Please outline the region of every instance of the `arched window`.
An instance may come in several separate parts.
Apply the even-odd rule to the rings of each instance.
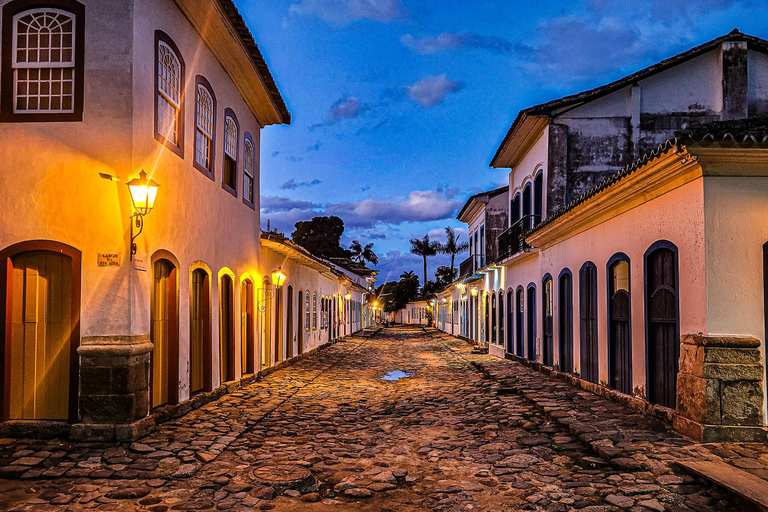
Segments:
[[[581,377],[593,383],[599,383],[598,346],[597,293],[597,268],[592,262],[586,262],[579,271],[580,332],[580,353]]]
[[[255,165],[255,146],[249,134],[246,134],[244,143],[243,184],[243,201],[249,206],[254,207],[254,187]]]
[[[536,306],[536,286],[532,283],[528,285],[527,294],[527,358],[532,361],[537,361],[536,341],[537,329]]]
[[[536,225],[541,222],[542,218],[543,200],[543,172],[539,172],[536,176],[534,180],[533,216],[534,214],[533,224]]]
[[[608,358],[608,386],[627,394],[632,394],[632,349],[630,320],[631,316],[630,295],[630,265],[629,258],[624,254],[617,254],[610,259],[607,265],[608,279]]]
[[[573,293],[572,274],[567,268],[560,272],[558,293],[559,303],[559,370],[568,373],[573,373]]]
[[[548,273],[544,278],[542,285],[543,292],[542,297],[542,325],[543,329],[542,360],[543,364],[550,367],[554,365],[554,347],[553,330],[554,298],[553,281],[551,276]]]
[[[680,343],[679,322],[678,269],[677,248],[671,242],[661,241],[652,245],[645,254],[647,352],[648,356],[647,372],[648,398],[650,402],[673,408],[676,406],[676,380],[678,371]]]
[[[183,156],[183,100],[184,66],[177,47],[169,37],[161,31],[156,31],[156,72],[157,80],[155,137],[161,142],[181,156]]]
[[[312,323],[312,329],[315,330],[317,329],[317,294],[316,291],[313,295],[312,310],[313,314]]]
[[[532,189],[530,182],[525,185],[523,192],[522,201],[522,214],[524,219],[524,228],[527,229],[532,226],[533,219],[532,214],[533,214],[532,207]]]
[[[215,131],[215,100],[211,89],[206,80],[198,75],[197,82],[196,109],[195,116],[196,120],[195,125],[195,151],[194,166],[213,179],[213,166]]]
[[[305,295],[305,300],[304,313],[305,317],[304,322],[305,326],[304,327],[306,332],[310,332],[311,328],[311,315],[310,292],[306,290]]]
[[[4,63],[2,73],[2,100],[2,121],[81,121],[83,105],[84,31],[85,7],[78,2],[55,0],[44,3],[45,7],[29,8],[34,2],[10,2],[3,7],[3,34],[2,45],[8,58]]]
[[[512,201],[511,206],[510,221],[510,225],[512,225],[519,221],[521,217],[521,196],[519,192],[518,192]]]
[[[239,126],[233,112],[227,109],[228,114],[225,115],[224,152],[224,163],[222,187],[229,192],[236,196],[237,167],[238,151]]]

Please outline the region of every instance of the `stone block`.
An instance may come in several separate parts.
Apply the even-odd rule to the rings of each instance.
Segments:
[[[761,365],[761,357],[758,349],[747,349],[731,348],[713,347],[706,350],[705,363],[712,363],[734,364],[745,365]]]
[[[720,392],[720,382],[716,380],[708,380],[701,377],[685,373],[679,373],[677,381],[677,413],[695,421],[711,424],[721,424]]]
[[[112,368],[101,366],[81,366],[80,373],[80,390],[81,394],[91,395],[112,394]]]
[[[703,372],[704,358],[704,348],[699,346],[686,344],[681,344],[680,348],[679,369],[680,373],[688,373],[694,375],[701,376]]]
[[[112,423],[110,424],[123,423],[131,423],[135,418],[136,402],[133,395],[82,395],[80,398],[80,412],[83,423],[93,424]]]
[[[703,377],[707,379],[717,379],[723,381],[738,381],[742,380],[753,381],[761,381],[763,370],[762,365],[744,365],[730,364],[708,363],[704,365],[704,372]]]
[[[132,418],[134,420],[146,417],[149,413],[150,408],[149,404],[150,404],[149,392],[148,388],[146,388],[141,390],[134,393],[135,407]]]
[[[733,382],[723,382],[721,388],[721,402],[722,424],[740,426],[756,426],[763,425],[763,390],[761,381],[737,381]]]
[[[150,417],[146,417],[132,423],[120,425],[115,425],[114,430],[115,440],[119,442],[131,442],[144,436],[151,432],[155,426],[154,418]]]
[[[768,442],[768,428],[764,427],[759,427],[745,426],[741,427],[737,426],[719,426],[701,425],[701,435],[693,438],[703,443],[723,443],[727,442],[742,443],[764,443]]]
[[[86,424],[80,423],[71,425],[70,434],[71,439],[76,441],[103,442],[114,441],[114,424]]]

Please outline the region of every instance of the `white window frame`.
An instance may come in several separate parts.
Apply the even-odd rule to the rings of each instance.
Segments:
[[[253,142],[249,138],[245,138],[244,145],[244,162],[243,169],[244,173],[243,194],[243,198],[250,204],[254,204],[254,179],[255,157],[255,147]]]
[[[164,41],[160,40],[157,46],[158,72],[157,77],[157,93],[159,96],[157,120],[157,132],[174,145],[180,146],[181,134],[181,121],[180,117],[181,113],[182,83],[182,66],[180,58],[172,48]],[[160,125],[162,104],[163,101],[167,103],[170,108],[174,109],[173,124],[173,133],[165,133]],[[173,69],[166,64],[164,57],[168,55],[172,57],[176,65],[176,73],[174,76]],[[166,70],[168,73],[168,78],[166,78]]]
[[[203,84],[198,84],[197,88],[195,118],[196,122],[195,145],[195,162],[200,166],[209,171],[212,170],[213,154],[213,149],[215,114],[215,104],[212,92]],[[203,110],[203,104],[200,98],[204,95],[207,96],[207,101],[209,108],[206,113]],[[203,157],[204,161],[199,160]]]

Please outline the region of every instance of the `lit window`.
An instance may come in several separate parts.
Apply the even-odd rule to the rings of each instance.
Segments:
[[[197,89],[196,110],[195,158],[195,162],[200,166],[207,170],[212,170],[213,143],[214,123],[214,102],[211,93],[204,85],[200,84]]]
[[[13,43],[12,56],[14,99],[13,112],[25,114],[32,113],[74,113],[75,104],[75,23],[73,14],[57,9],[46,8],[25,11],[13,17]]]
[[[305,295],[306,299],[305,300],[305,329],[308,333],[310,331],[311,321],[310,298],[310,294],[307,292]]]
[[[224,148],[224,162],[223,183],[232,190],[236,190],[236,186],[238,143],[238,127],[235,119],[231,116],[226,116],[225,121]]]
[[[180,139],[181,86],[182,67],[178,57],[168,44],[163,41],[159,41],[157,50],[158,68],[158,97],[157,130],[160,135],[173,144],[178,146]]]
[[[317,296],[316,292],[313,296],[312,310],[313,314],[312,322],[313,330],[317,330]]]
[[[243,194],[244,198],[248,203],[253,204],[254,202],[254,189],[253,191],[254,177],[255,151],[253,143],[248,139],[246,138],[244,146],[244,187]]]

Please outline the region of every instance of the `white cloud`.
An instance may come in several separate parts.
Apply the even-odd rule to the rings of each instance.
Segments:
[[[344,25],[354,21],[366,19],[383,22],[405,18],[405,12],[399,0],[301,0],[300,2],[292,4],[289,9],[289,13],[293,15],[313,16],[334,25]]]
[[[432,76],[428,76],[416,83],[406,88],[409,98],[423,106],[431,107],[442,103],[448,94],[456,93],[463,88],[463,84],[459,81],[451,80],[447,78],[446,74]]]
[[[461,48],[482,50],[501,54],[510,53],[515,49],[515,45],[506,39],[500,37],[484,36],[471,32],[466,31],[457,33],[443,33],[436,37],[427,37],[417,38],[410,34],[407,34],[401,37],[401,42],[407,47],[421,54],[431,54],[454,49]]]

